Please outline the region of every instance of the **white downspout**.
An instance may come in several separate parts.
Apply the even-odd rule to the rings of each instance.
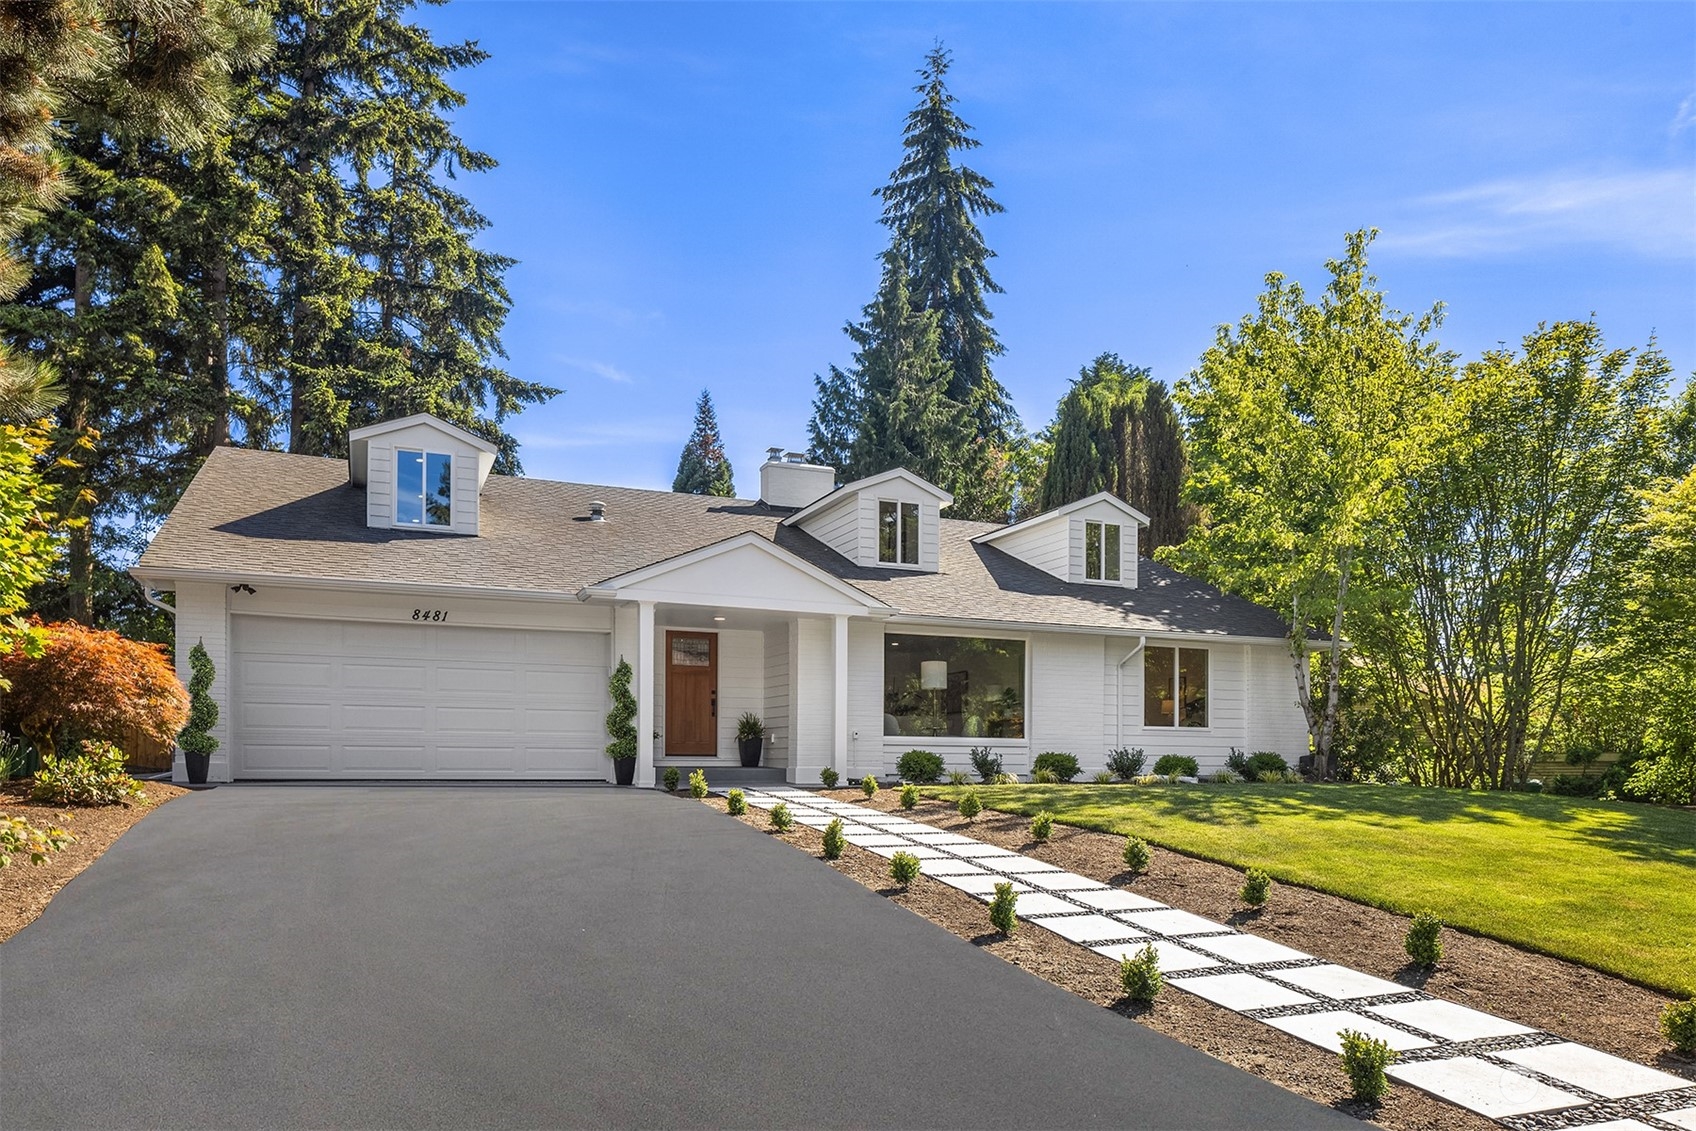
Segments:
[[[155,594],[161,592],[143,584],[142,589],[143,598],[148,604],[164,611],[174,619],[178,611],[175,607],[160,600]]]
[[[1137,646],[1128,653],[1116,666],[1116,738],[1119,746],[1123,748],[1123,670],[1125,665],[1145,648],[1147,639],[1144,635],[1139,638]]]

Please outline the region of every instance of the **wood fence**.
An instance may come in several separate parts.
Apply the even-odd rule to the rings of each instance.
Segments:
[[[150,771],[163,771],[171,769],[175,750],[174,743],[162,742],[144,733],[137,728],[130,728],[118,744],[124,752],[126,764],[132,769]]]

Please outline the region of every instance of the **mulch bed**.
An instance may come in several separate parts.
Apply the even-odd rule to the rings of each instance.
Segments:
[[[164,803],[190,791],[165,782],[142,782],[149,803],[89,808],[58,807],[29,800],[30,780],[0,783],[0,813],[24,818],[37,827],[57,824],[77,838],[38,867],[25,856],[13,855],[11,865],[0,869],[0,943],[11,937],[39,916],[56,893],[109,848],[126,830]]]
[[[1396,1085],[1382,1105],[1354,1102],[1337,1057],[1262,1024],[1176,990],[1164,991],[1151,1006],[1139,1006],[1124,999],[1116,963],[1030,923],[1021,923],[1013,937],[1001,937],[989,924],[986,904],[923,875],[905,890],[893,884],[887,859],[851,845],[830,866],[890,900],[1036,976],[1194,1048],[1301,1095],[1395,1131],[1482,1130],[1497,1124],[1406,1087]],[[739,820],[822,860],[822,833],[798,824],[782,835],[770,830],[767,811],[752,810]],[[946,829],[964,825],[952,809],[935,802],[909,814]],[[978,839],[1026,849],[988,834],[1003,818],[992,815],[974,821],[965,831]],[[886,791],[871,803],[878,808],[895,809],[895,799]],[[835,791],[841,800],[865,801],[858,791]],[[724,799],[715,797],[703,802],[725,813]],[[1054,858],[1054,862],[1089,875],[1074,863]],[[1161,895],[1138,882],[1135,888],[1159,899]],[[1122,865],[1100,878],[1109,879],[1123,871]],[[1055,849],[1063,831],[1057,826]],[[1122,845],[1122,838],[1102,837]]]

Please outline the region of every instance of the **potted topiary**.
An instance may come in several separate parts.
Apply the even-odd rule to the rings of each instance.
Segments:
[[[188,721],[178,736],[178,745],[183,754],[189,784],[204,785],[207,781],[210,756],[219,747],[219,742],[210,732],[218,721],[219,708],[208,692],[214,680],[215,668],[202,642],[197,642],[189,654],[189,662],[192,674],[187,687],[190,699]]]
[[[606,726],[610,741],[605,748],[614,765],[616,784],[623,786],[631,785],[634,779],[637,749],[637,734],[635,723],[638,711],[637,702],[631,690],[633,671],[628,661],[622,658],[608,682],[613,705],[606,717]]]
[[[747,768],[757,767],[760,763],[765,731],[762,719],[752,712],[745,712],[740,718],[737,725],[736,734],[739,750],[741,765]]]

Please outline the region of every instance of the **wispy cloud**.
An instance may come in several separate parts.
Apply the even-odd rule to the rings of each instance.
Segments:
[[[1679,107],[1669,128],[1669,133],[1675,137],[1696,125],[1696,91],[1685,98]]]
[[[1696,259],[1696,170],[1686,168],[1598,173],[1561,172],[1532,177],[1501,179],[1407,201],[1383,226],[1382,247],[1409,254],[1443,258],[1481,258],[1576,244],[1598,244],[1651,258]]]
[[[598,376],[608,381],[619,384],[632,384],[635,380],[633,376],[611,364],[597,360],[556,355],[551,359],[556,363]]]

